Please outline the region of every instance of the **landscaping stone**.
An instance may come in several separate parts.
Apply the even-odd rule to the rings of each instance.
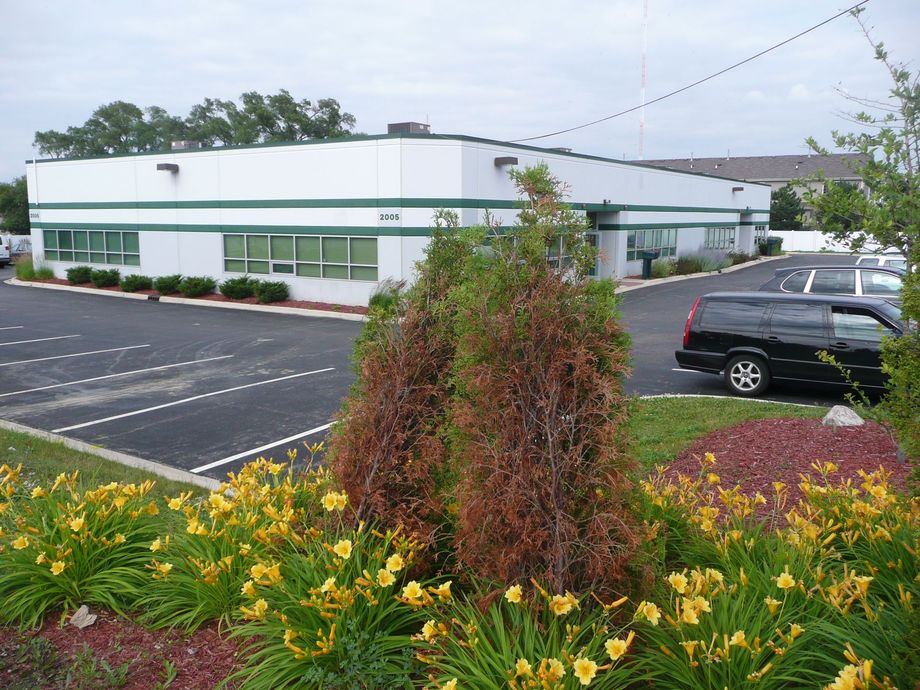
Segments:
[[[822,420],[822,424],[826,426],[842,427],[851,426],[860,426],[864,424],[864,420],[856,413],[848,407],[841,405],[834,405]]]
[[[89,613],[88,605],[81,605],[68,622],[81,630],[95,623],[98,615]]]

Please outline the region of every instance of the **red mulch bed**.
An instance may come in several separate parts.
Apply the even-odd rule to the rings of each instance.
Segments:
[[[858,470],[873,471],[882,466],[891,473],[890,486],[904,491],[911,468],[910,463],[898,463],[896,445],[882,427],[872,422],[858,427],[826,427],[817,419],[778,418],[751,421],[711,433],[695,441],[672,461],[666,471],[666,475],[675,478],[678,473],[694,477],[700,473],[699,459],[707,452],[715,453],[717,463],[714,470],[720,477],[720,483],[725,489],[739,485],[745,494],[752,495],[758,490],[769,499],[774,493],[773,482],[780,481],[786,483],[789,493],[786,505],[795,505],[802,496],[799,487],[800,473],[818,477],[810,463],[830,461],[838,466],[839,471],[831,476],[832,481],[854,478],[859,482]]]
[[[163,662],[168,660],[175,665],[177,675],[169,686],[170,690],[204,690],[216,687],[228,674],[239,667],[237,643],[219,635],[215,625],[203,627],[190,636],[184,636],[181,632],[167,630],[151,631],[109,612],[90,609],[99,615],[95,623],[81,630],[71,625],[59,626],[56,616],[48,616],[41,629],[20,635],[14,628],[0,628],[0,687],[36,687],[67,688],[61,679],[74,654],[82,651],[85,644],[93,651],[99,667],[104,660],[114,670],[126,662],[130,665],[125,690],[146,690],[164,680]],[[51,642],[57,651],[63,668],[55,676],[61,681],[39,686],[22,684],[25,677],[38,671],[27,662],[13,663],[16,647],[22,640],[37,636]],[[33,683],[39,679],[33,676]]]
[[[297,300],[282,300],[264,306],[275,306],[365,315],[368,311],[367,307],[359,306],[342,305],[320,302]],[[257,298],[253,297],[237,300],[231,299],[223,295],[216,293],[188,299],[196,299],[206,301],[231,302],[256,305],[260,304]],[[118,285],[104,288],[97,288],[91,283],[77,285],[77,287],[117,292],[122,291]],[[72,285],[67,279],[54,278],[52,279],[30,281],[60,285]],[[161,295],[155,290],[138,290],[135,294],[156,295]],[[171,296],[184,297],[177,293]]]

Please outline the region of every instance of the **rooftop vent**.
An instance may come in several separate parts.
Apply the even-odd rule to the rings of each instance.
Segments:
[[[398,123],[388,123],[388,134],[430,134],[430,125],[428,124],[415,122],[402,122]]]
[[[180,140],[176,141],[171,141],[171,149],[175,151],[176,150],[186,150],[199,149],[202,147],[201,142],[192,140]]]

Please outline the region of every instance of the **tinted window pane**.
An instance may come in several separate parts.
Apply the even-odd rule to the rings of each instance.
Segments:
[[[125,265],[140,266],[140,258],[138,254],[124,254],[124,261]]]
[[[100,231],[91,231],[89,234],[89,242],[91,250],[99,252],[105,251],[105,242],[104,233]]]
[[[865,258],[859,260],[858,264],[861,266],[875,266],[879,265],[879,258]]]
[[[73,245],[71,231],[66,230],[64,231],[58,231],[58,241],[60,249],[73,249]]]
[[[842,270],[817,270],[811,286],[810,292],[814,294],[855,294],[855,270],[844,269]]]
[[[901,292],[901,280],[896,276],[878,271],[864,271],[861,271],[862,290],[864,295],[890,296],[895,296]]]
[[[823,305],[793,304],[775,304],[771,320],[770,330],[774,333],[785,333],[814,336],[824,336]]]
[[[139,244],[138,233],[134,232],[126,232],[122,234],[123,247],[123,251],[131,253],[139,253]]]
[[[294,265],[286,263],[272,263],[272,272],[275,273],[294,274]]]
[[[247,255],[249,259],[269,259],[269,245],[268,236],[255,236],[251,235],[246,237],[247,247]],[[266,264],[266,269],[264,272],[268,273]]]
[[[45,259],[51,261],[58,260],[58,252],[55,250],[45,250]]]
[[[58,256],[59,260],[64,261],[73,261],[73,251],[60,251]]]
[[[883,336],[892,335],[892,331],[870,313],[855,309],[840,308],[834,307],[833,312],[833,319],[834,337],[842,339],[855,339],[875,342],[879,342]]]
[[[86,252],[75,251],[74,254],[74,260],[78,262],[89,262],[89,254]]]
[[[105,246],[107,252],[121,252],[122,250],[121,232],[105,232]]]
[[[239,259],[245,258],[245,238],[241,235],[224,235],[223,239],[224,245],[224,257]]]
[[[271,236],[271,258],[274,260],[285,260],[294,261],[294,238],[282,236]]]
[[[784,281],[781,286],[784,291],[793,292],[803,292],[807,283],[807,281],[810,275],[810,271],[801,271],[795,273]]]
[[[230,272],[246,273],[246,262],[242,260],[227,259],[224,263],[225,271]]]
[[[348,268],[347,266],[331,265],[323,265],[323,278],[348,279],[349,275]]]
[[[298,263],[296,266],[297,275],[303,277],[320,277],[321,275],[320,264],[306,264]]]
[[[84,231],[73,231],[73,238],[74,248],[80,250],[84,250],[88,249],[88,244],[87,233]]]
[[[93,263],[105,263],[105,254],[100,252],[95,254],[95,252],[90,254],[90,261]]]
[[[351,269],[351,280],[358,280],[377,281],[377,268],[357,266],[353,266]]]
[[[324,263],[348,263],[348,240],[345,238],[323,238],[322,242],[323,260]]]
[[[704,330],[717,331],[752,330],[758,328],[766,307],[765,303],[738,301],[718,301],[712,300],[706,302],[701,316],[700,328]]]
[[[122,264],[122,254],[108,253],[106,255],[106,263],[113,264]]]
[[[57,240],[57,232],[53,230],[44,230],[43,233],[44,241],[44,245],[46,249],[57,249],[58,245]]]
[[[906,271],[907,263],[906,259],[903,260],[890,260],[886,262],[886,266],[889,266],[893,268],[899,268]]]
[[[266,261],[248,261],[247,264],[248,272],[250,273],[269,274],[269,263]],[[267,241],[266,243],[266,249],[267,247]]]
[[[320,262],[320,237],[296,237],[296,243],[297,261],[301,261]]]

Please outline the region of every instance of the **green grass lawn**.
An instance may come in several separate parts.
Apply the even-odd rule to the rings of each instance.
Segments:
[[[697,438],[710,432],[749,420],[782,417],[820,418],[826,413],[826,409],[734,399],[698,398],[661,398],[637,401],[631,415],[630,430],[633,440],[631,451],[644,468],[651,469],[657,464],[666,463]],[[79,470],[82,487],[88,488],[113,481],[137,482],[153,478],[157,483],[156,495],[174,495],[189,490],[202,495],[208,493],[201,487],[165,479],[146,471],[129,467],[85,453],[69,449],[62,444],[39,439],[22,433],[0,429],[0,464],[24,465],[24,474],[31,483],[49,485],[60,472]]]
[[[643,468],[651,469],[657,464],[665,464],[696,439],[710,432],[750,420],[783,417],[822,418],[828,410],[822,407],[805,407],[740,399],[702,398],[658,398],[637,401],[631,415],[630,424],[633,439],[632,452]]]
[[[151,479],[158,483],[153,495],[175,495],[183,491],[192,491],[196,494],[207,495],[207,490],[197,486],[162,478],[150,472],[130,467],[89,454],[67,448],[61,443],[43,440],[24,433],[0,429],[0,465],[7,464],[13,467],[22,462],[24,476],[30,484],[49,486],[61,472],[79,471],[80,485],[84,488],[94,488],[98,485],[113,482],[139,482]]]

